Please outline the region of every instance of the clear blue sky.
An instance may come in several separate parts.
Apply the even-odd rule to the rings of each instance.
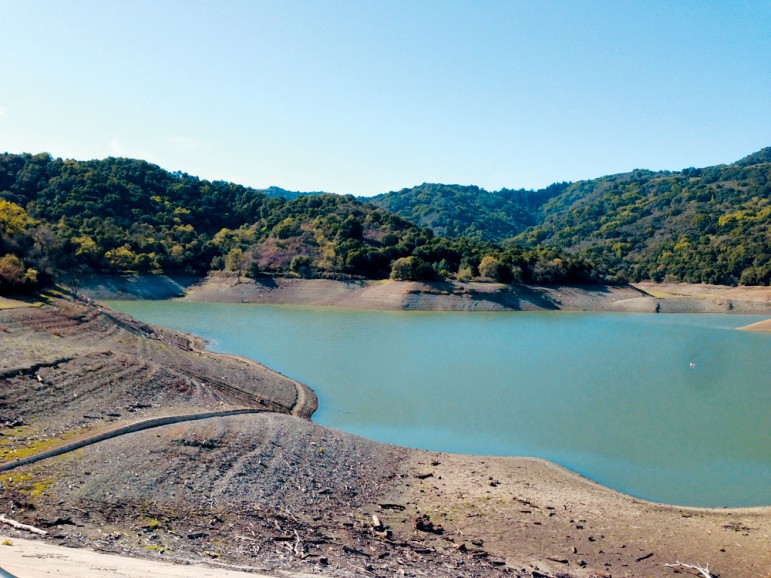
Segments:
[[[638,168],[677,169],[730,162],[771,144],[771,1],[619,1],[451,1],[348,1],[0,0],[0,152],[46,152],[66,158],[134,157],[210,179],[222,179],[258,187],[277,185],[288,189],[369,195],[427,182],[474,184],[490,189],[544,186],[556,181],[591,178]]]

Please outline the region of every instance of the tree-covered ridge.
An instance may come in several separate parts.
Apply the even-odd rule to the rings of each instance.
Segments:
[[[489,192],[475,187],[429,184],[373,197],[372,202],[433,230],[436,234],[453,238],[464,236],[479,240],[563,249],[592,263],[611,278],[638,280],[646,279],[731,284],[771,284],[771,252],[769,238],[769,173],[771,165],[771,148],[766,148],[732,164],[673,172],[655,172],[642,170],[569,184],[559,183],[538,191],[508,190]]]
[[[771,148],[766,148],[733,164],[671,172],[635,171],[572,184],[562,194],[545,203],[543,223],[517,236],[516,240],[532,246],[556,246],[585,257],[603,269],[635,281],[645,279],[727,284],[770,284],[771,275]]]
[[[432,184],[425,183],[419,186],[376,196],[366,200],[373,204],[393,212],[409,220],[432,230],[438,235],[452,238],[467,237],[478,241],[497,242],[510,238],[539,222],[541,209],[545,202],[561,192],[568,183],[558,183],[537,191],[521,189],[517,190],[506,189],[490,192],[475,186]]]
[[[288,190],[275,186],[271,186],[265,189],[258,189],[258,191],[269,197],[279,197],[290,200],[303,196],[312,196],[326,194],[331,194],[322,191],[306,192]]]
[[[182,173],[172,173],[144,161],[119,158],[85,161],[55,159],[48,155],[0,155],[0,221],[15,224],[0,236],[0,254],[16,287],[33,285],[38,274],[44,279],[81,270],[202,273],[224,269],[252,276],[273,273],[318,276],[413,279],[470,278],[482,275],[496,279],[547,282],[583,282],[595,280],[590,266],[577,257],[566,258],[557,250],[523,249],[513,245],[508,248],[462,239],[444,239],[390,212],[348,197],[327,194],[301,195],[293,199],[266,196],[261,191],[221,181],[210,182]]]
[[[144,161],[118,158],[84,162],[54,159],[47,155],[3,155],[0,159],[0,197],[26,209],[30,216],[49,225],[56,234],[68,244],[78,264],[101,270],[174,271],[205,273],[213,266],[223,266],[230,249],[239,248],[246,251],[260,245],[267,252],[258,256],[253,249],[250,254],[267,271],[288,269],[287,258],[306,254],[317,257],[323,252],[327,261],[317,266],[340,267],[339,259],[347,257],[345,249],[353,242],[379,246],[381,238],[391,233],[401,238],[417,227],[379,209],[366,208],[352,199],[330,195],[301,196],[291,201],[279,196],[269,197],[257,190],[221,181],[210,182],[182,173],[172,173]]]
[[[770,192],[771,148],[767,148],[730,165],[670,172],[635,171],[571,184],[561,183],[539,191],[503,190],[492,193],[473,187],[426,185],[379,197],[379,201],[433,228],[425,228],[384,209],[351,197],[319,193],[282,195],[277,189],[266,192],[221,181],[210,182],[179,172],[172,173],[144,161],[116,158],[84,162],[51,158],[48,154],[0,155],[0,292],[30,288],[63,272],[75,273],[82,270],[204,273],[223,269],[254,276],[265,274],[406,279],[489,278],[504,282],[569,283],[603,280],[645,279],[734,284],[769,284],[771,280],[771,196]],[[492,242],[518,232],[522,233],[502,243]]]

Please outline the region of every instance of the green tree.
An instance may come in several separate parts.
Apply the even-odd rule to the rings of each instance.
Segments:
[[[308,256],[302,255],[297,256],[293,257],[290,263],[290,270],[295,273],[302,277],[306,278],[311,276],[311,260]]]
[[[133,270],[136,268],[137,256],[131,248],[127,244],[105,253],[105,258],[108,264],[115,269],[122,271]]]
[[[22,207],[14,203],[0,199],[0,239],[3,236],[9,238],[24,235],[31,229],[35,222]]]
[[[12,254],[6,254],[0,258],[0,293],[10,293],[33,288],[37,285],[37,270],[26,267],[20,258]]]
[[[238,277],[238,281],[240,281],[240,277],[244,264],[245,259],[243,250],[238,247],[234,247],[227,255],[225,259],[225,268],[227,271],[236,272]]]
[[[479,272],[481,276],[491,279],[497,279],[499,269],[501,265],[500,261],[496,258],[487,254],[481,259],[479,266]]]
[[[437,278],[436,272],[431,265],[419,258],[414,256],[409,256],[397,259],[393,262],[390,277],[393,280],[410,281],[431,281]]]

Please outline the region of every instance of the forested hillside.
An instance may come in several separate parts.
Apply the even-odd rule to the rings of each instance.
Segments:
[[[565,257],[557,250],[525,249],[440,237],[389,212],[349,197],[326,194],[299,195],[291,200],[227,182],[210,182],[182,173],[172,173],[144,161],[119,158],[91,161],[53,159],[49,154],[0,155],[0,292],[34,287],[40,282],[84,271],[186,272],[203,275],[211,270],[226,270],[254,277],[266,274],[345,277],[413,279],[470,278],[480,275],[502,281],[545,282],[590,282],[596,280],[590,266],[578,258]]]
[[[636,171],[569,184],[560,183],[539,191],[511,190],[488,192],[476,187],[428,184],[362,201],[352,197],[320,193],[295,193],[273,187],[262,191],[222,181],[211,182],[134,159],[112,158],[85,162],[57,159],[45,154],[0,155],[0,292],[32,289],[53,279],[88,271],[184,272],[203,275],[212,270],[226,270],[253,277],[269,274],[348,278],[443,279],[486,278],[504,282],[543,283],[575,283],[653,279],[726,284],[771,284],[771,147],[732,164],[673,172]]]
[[[432,229],[435,234],[452,238],[465,237],[479,241],[498,242],[511,237],[540,222],[542,218],[541,210],[545,202],[557,195],[567,187],[569,183],[558,183],[537,191],[521,189],[517,190],[506,189],[490,192],[475,186],[432,184],[425,183],[419,186],[376,196],[366,200],[379,207],[386,209],[422,226]]]
[[[771,283],[771,245],[769,229],[771,216],[771,148],[766,148],[733,164],[671,172],[636,171],[573,183],[559,183],[538,191],[504,189],[495,193],[467,186],[428,184],[374,197],[371,202],[433,230],[436,234],[454,238],[466,236],[476,239],[543,248],[559,248],[592,263],[605,274],[623,280],[669,280],[702,283],[765,285]]]
[[[771,148],[766,148],[733,164],[671,172],[635,171],[572,184],[561,194],[543,205],[543,223],[517,236],[516,241],[535,246],[557,246],[587,258],[602,268],[625,276],[632,280],[674,280],[698,283],[769,285],[771,279]]]

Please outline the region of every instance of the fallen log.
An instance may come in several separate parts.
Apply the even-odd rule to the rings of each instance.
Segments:
[[[0,522],[8,525],[17,529],[33,533],[44,536],[47,535],[47,532],[41,529],[25,524],[19,522],[8,518],[3,515],[0,515]]]
[[[655,554],[652,552],[650,553],[649,553],[636,559],[636,562],[640,562],[647,559],[652,557]]]

